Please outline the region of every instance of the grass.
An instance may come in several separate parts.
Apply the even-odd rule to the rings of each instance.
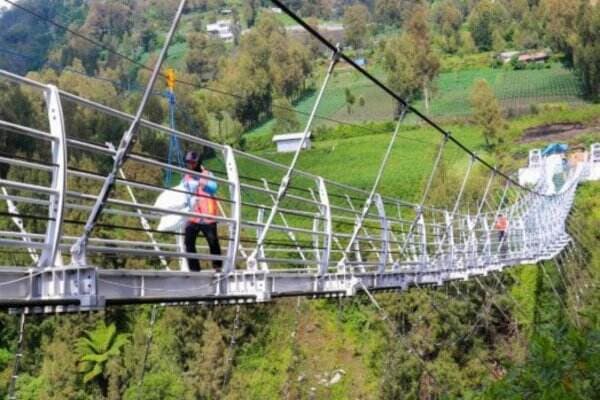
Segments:
[[[313,142],[313,148],[309,151],[303,152],[299,160],[298,169],[320,175],[328,179],[365,189],[370,189],[384,152],[388,145],[390,138],[390,134],[381,134],[343,139],[336,139]],[[383,175],[380,187],[381,194],[408,199],[413,199],[416,193],[415,188],[421,188],[425,177],[430,171],[437,145],[440,141],[440,135],[431,129],[421,128],[400,133]],[[483,139],[475,127],[466,126],[456,130],[456,137],[471,148],[483,150]],[[272,151],[263,151],[258,155],[288,165],[293,155],[276,153]],[[448,151],[454,159],[458,150],[452,145],[448,145]],[[454,163],[451,168],[462,168],[461,164]],[[239,168],[243,171],[243,164]]]

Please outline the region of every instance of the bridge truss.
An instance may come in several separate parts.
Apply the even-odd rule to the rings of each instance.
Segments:
[[[30,92],[47,117],[34,127],[0,119],[0,131],[9,132],[38,149],[36,159],[1,154],[0,163],[10,166],[8,174],[0,179],[0,199],[8,205],[0,217],[13,228],[0,230],[0,248],[23,253],[10,265],[0,267],[0,307],[25,307],[37,312],[92,310],[115,304],[200,302],[217,303],[266,301],[281,296],[350,296],[362,290],[402,290],[414,285],[439,285],[451,280],[464,280],[515,265],[530,264],[553,258],[571,241],[565,226],[579,181],[596,176],[600,163],[599,146],[593,147],[589,158],[570,169],[560,190],[551,189],[542,173],[538,184],[527,188],[487,163],[452,136],[395,95],[400,111],[387,149],[370,190],[359,189],[296,169],[302,146],[298,147],[290,165],[284,165],[142,119],[142,115],[177,23],[177,16],[135,116],[81,97],[53,86],[0,70],[0,79]],[[166,159],[140,151],[135,142],[141,138],[166,138],[172,134],[185,146],[215,153],[207,164],[219,186],[219,236],[224,249],[221,256],[210,255],[205,247],[197,254],[186,253],[181,228],[159,232],[156,224],[163,216],[176,215],[186,218],[206,216],[189,210],[174,210],[154,203],[165,188],[161,186],[163,170],[192,175],[196,172],[168,164]],[[379,194],[379,184],[404,117],[411,112],[442,133],[420,203],[413,203]],[[469,163],[452,207],[438,208],[425,205],[447,146],[454,146],[468,155]],[[126,133],[115,143],[101,143],[90,139],[88,133],[68,129],[75,118],[103,118]],[[336,48],[321,38],[333,50],[330,65],[305,128],[302,141],[307,140],[320,101],[338,62],[343,59],[374,80]],[[485,168],[489,174],[473,209],[465,210],[465,193],[476,168]],[[222,260],[223,271],[188,272],[187,258],[208,262]],[[507,234],[501,236],[494,226],[501,213],[510,221]]]

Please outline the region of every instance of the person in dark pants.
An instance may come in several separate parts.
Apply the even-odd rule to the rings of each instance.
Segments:
[[[196,194],[192,199],[191,209],[195,212],[204,215],[202,216],[190,218],[185,227],[185,240],[186,252],[191,253],[196,253],[196,239],[201,231],[207,241],[211,255],[221,255],[221,251],[217,231],[217,221],[209,216],[216,216],[218,212],[218,208],[217,201],[214,195],[217,189],[217,185],[215,181],[211,179],[213,175],[207,169],[202,166],[202,162],[198,154],[193,151],[187,151],[185,159],[187,168],[199,172],[201,176],[193,176],[190,174],[184,175],[184,183],[189,192]],[[188,258],[188,266],[191,271],[200,271],[199,260],[194,258]],[[222,264],[222,260],[212,260],[213,267],[217,272],[221,272]]]
[[[195,243],[199,233],[201,231],[208,243],[211,256],[212,255],[221,255],[221,251],[217,233],[217,222],[208,224],[196,223],[191,222],[186,225],[185,232],[185,240],[186,252],[191,253],[196,253],[196,248]],[[197,259],[188,258],[188,266],[191,271],[200,271],[199,260]],[[213,267],[217,272],[221,272],[222,260],[213,260],[212,263]]]

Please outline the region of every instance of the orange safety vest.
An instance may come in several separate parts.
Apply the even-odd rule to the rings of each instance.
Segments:
[[[204,191],[204,189],[212,175],[208,170],[203,170],[202,176],[199,180],[196,192],[196,200],[194,210],[194,212],[207,215],[216,216],[218,215],[218,208],[217,201],[213,194],[210,194]],[[189,220],[194,223],[203,224],[210,224],[216,222],[216,220],[208,217],[193,217]]]
[[[501,231],[506,231],[508,227],[508,220],[506,216],[502,216],[497,218],[495,225],[495,229]]]

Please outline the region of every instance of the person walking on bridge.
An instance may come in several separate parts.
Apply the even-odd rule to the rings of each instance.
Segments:
[[[188,151],[185,157],[186,167],[191,170],[199,172],[199,175],[186,174],[183,179],[187,192],[195,194],[190,199],[190,209],[196,213],[204,215],[190,218],[185,227],[185,242],[186,252],[191,253],[196,253],[196,239],[201,231],[207,241],[211,255],[221,255],[221,250],[217,233],[217,221],[210,216],[217,216],[218,210],[217,200],[214,195],[217,190],[217,183],[212,179],[214,175],[202,165],[202,161],[198,153],[194,151]],[[190,271],[200,271],[199,260],[194,258],[187,258]],[[212,260],[213,267],[217,272],[221,272],[222,260]]]
[[[497,218],[495,222],[494,229],[498,231],[498,239],[500,246],[502,252],[505,248],[505,243],[507,235],[506,236],[509,224],[507,216],[501,212]]]

